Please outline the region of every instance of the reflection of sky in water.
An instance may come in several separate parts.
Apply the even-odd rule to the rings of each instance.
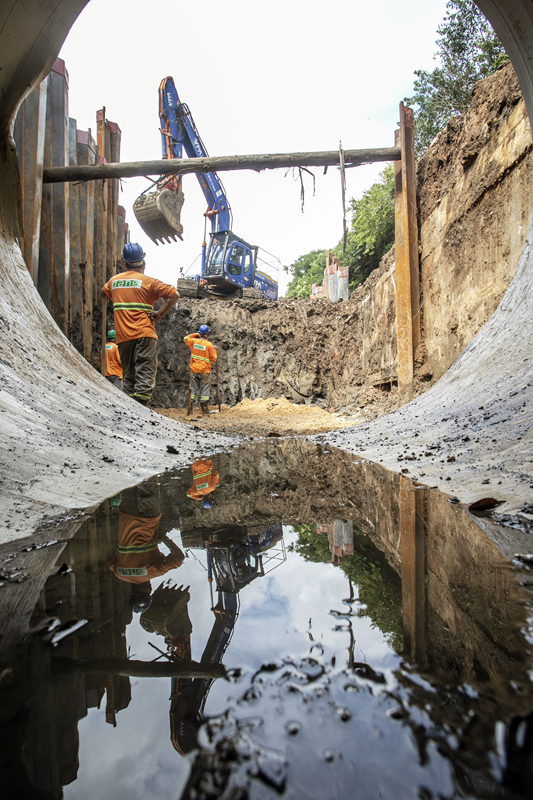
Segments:
[[[232,638],[224,658],[227,668],[240,667],[249,672],[286,657],[300,658],[309,655],[314,642],[323,647],[325,653],[321,657],[317,646],[315,653],[324,664],[335,656],[337,669],[343,669],[348,657],[349,636],[345,621],[332,615],[331,610],[346,612],[349,607],[341,601],[349,596],[348,580],[343,572],[332,565],[306,562],[296,553],[287,552],[287,561],[264,577],[259,577],[239,592],[240,610]],[[105,708],[93,709],[79,723],[80,749],[80,768],[76,782],[65,788],[65,797],[80,799],[102,797],[117,800],[179,798],[188,776],[188,761],[175,751],[170,740],[169,715],[170,678],[160,679],[132,679],[132,699],[128,708],[117,713],[117,729],[105,723]],[[193,625],[192,640],[192,659],[199,662],[214,623],[207,577],[205,552],[196,549],[179,569],[152,583],[152,588],[171,577],[178,585],[190,586],[189,614]],[[356,661],[369,661],[374,669],[386,671],[397,665],[398,659],[378,629],[373,629],[367,617],[352,617]],[[152,660],[157,654],[149,645],[150,640],[162,650],[166,649],[163,638],[143,631],[137,615],[125,631],[131,658]],[[242,690],[234,684],[219,679],[212,686],[205,710],[208,716],[224,712],[230,700],[235,701]],[[297,537],[291,528],[284,528],[287,547]],[[180,545],[178,532],[169,534]]]

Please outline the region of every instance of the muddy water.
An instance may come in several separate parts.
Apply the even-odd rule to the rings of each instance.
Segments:
[[[167,472],[104,503],[93,515],[53,521],[34,538],[0,549],[0,698],[1,702],[0,779],[6,797],[67,798],[301,798],[529,798],[533,768],[533,711],[529,560],[513,556],[533,552],[531,535],[473,516],[438,492],[415,487],[410,481],[347,454],[300,440],[280,440],[203,459],[182,472]]]

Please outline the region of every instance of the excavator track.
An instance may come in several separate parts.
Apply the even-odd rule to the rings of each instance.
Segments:
[[[182,240],[183,226],[180,221],[181,210],[184,202],[183,192],[166,189],[161,189],[140,196],[134,201],[133,211],[142,229],[155,244],[177,241],[177,237]]]

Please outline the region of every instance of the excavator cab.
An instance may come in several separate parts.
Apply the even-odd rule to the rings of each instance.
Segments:
[[[215,286],[224,293],[233,293],[237,287],[252,288],[254,284],[256,260],[258,247],[249,244],[228,230],[212,233],[206,260],[202,270],[202,276],[211,286]]]

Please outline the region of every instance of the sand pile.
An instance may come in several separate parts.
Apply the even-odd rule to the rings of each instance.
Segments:
[[[359,421],[352,417],[338,417],[318,407],[292,403],[285,398],[271,398],[265,399],[259,398],[252,400],[246,398],[232,407],[222,404],[220,414],[216,406],[209,406],[212,412],[209,417],[202,417],[198,408],[191,415],[195,418],[189,423],[204,428],[221,432],[259,437],[273,435],[301,435],[332,431],[352,425]],[[157,409],[158,413],[182,421],[186,421],[186,412],[181,409]]]

